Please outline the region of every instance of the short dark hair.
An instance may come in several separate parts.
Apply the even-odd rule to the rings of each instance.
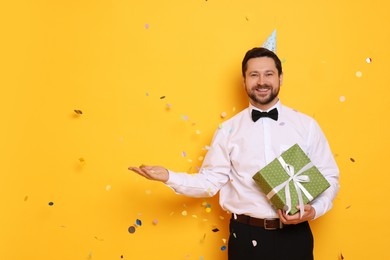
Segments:
[[[273,59],[279,75],[280,75],[284,72],[282,72],[282,67],[281,62],[277,55],[273,52],[265,48],[261,47],[255,47],[247,52],[242,62],[242,72],[244,79],[245,77],[245,73],[247,69],[247,63],[250,59],[254,58],[263,57],[268,57]]]

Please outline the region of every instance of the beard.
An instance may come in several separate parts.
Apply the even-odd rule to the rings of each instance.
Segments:
[[[279,92],[280,88],[279,87],[275,88],[267,84],[262,84],[264,85],[258,85],[251,88],[250,89],[246,88],[247,93],[249,97],[254,103],[262,105],[266,105],[269,104],[278,97]],[[269,89],[272,91],[266,96],[260,96],[256,94],[256,89]]]

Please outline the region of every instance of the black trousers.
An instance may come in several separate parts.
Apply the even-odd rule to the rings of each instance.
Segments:
[[[266,230],[263,228],[240,223],[232,219],[230,221],[230,234],[228,246],[228,259],[231,260],[313,260],[313,236],[308,222],[304,222],[296,225],[290,225],[286,226],[282,229],[274,230]]]

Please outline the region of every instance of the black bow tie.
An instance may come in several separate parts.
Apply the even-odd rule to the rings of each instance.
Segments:
[[[265,117],[268,117],[276,121],[277,121],[278,117],[278,110],[275,108],[268,112],[263,112],[253,109],[252,112],[252,119],[255,123],[259,118]]]

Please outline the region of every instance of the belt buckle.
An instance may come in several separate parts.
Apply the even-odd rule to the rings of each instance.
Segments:
[[[282,228],[283,226],[283,225],[280,220],[276,219],[264,219],[264,229],[267,230],[275,230],[279,228]],[[268,227],[267,223],[268,221],[272,221],[273,220],[278,220],[279,222],[279,227]]]

